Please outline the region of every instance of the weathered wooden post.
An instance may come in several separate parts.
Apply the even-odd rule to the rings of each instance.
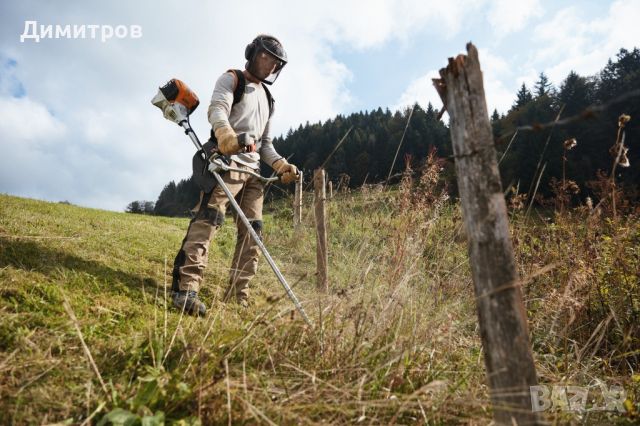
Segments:
[[[333,187],[332,182],[330,179],[328,182],[328,191],[329,193],[328,198],[331,199],[333,198]]]
[[[294,205],[294,213],[293,220],[294,226],[300,225],[302,220],[302,203],[303,181],[303,173],[301,170],[295,184]]]
[[[314,202],[317,237],[317,288],[322,291],[328,291],[328,256],[327,247],[325,199],[326,199],[325,182],[325,174],[324,169],[320,168],[314,171],[314,180],[315,198]]]
[[[450,126],[457,178],[467,236],[485,362],[496,424],[504,425],[534,425],[540,423],[537,414],[531,410],[530,387],[538,383],[529,341],[527,321],[509,233],[508,217],[498,169],[491,127],[488,116],[482,76],[476,47],[469,42],[466,55],[450,58],[448,66],[440,70],[441,79],[434,79],[434,83],[450,116]]]

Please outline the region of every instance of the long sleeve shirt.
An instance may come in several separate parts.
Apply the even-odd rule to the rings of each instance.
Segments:
[[[211,98],[211,102],[208,111],[208,118],[214,130],[224,126],[230,126],[237,134],[247,132],[256,142],[256,152],[235,154],[231,156],[232,160],[259,170],[259,160],[263,161],[270,166],[277,160],[283,157],[275,151],[270,134],[270,118],[269,101],[262,85],[246,81],[245,91],[240,102],[233,106],[233,95],[236,76],[228,71],[218,78]]]

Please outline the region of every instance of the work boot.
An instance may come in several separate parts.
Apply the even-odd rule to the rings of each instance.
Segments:
[[[196,291],[190,290],[182,290],[173,293],[173,303],[174,307],[180,310],[184,310],[188,314],[196,316],[205,316],[206,312],[206,307],[199,299]]]

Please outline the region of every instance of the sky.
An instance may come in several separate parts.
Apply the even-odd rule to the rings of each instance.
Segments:
[[[210,126],[205,115],[216,79],[229,68],[244,68],[244,47],[259,33],[273,34],[281,40],[290,60],[271,89],[277,105],[272,120],[272,136],[278,136],[307,122],[325,121],[337,115],[380,108],[401,109],[413,104],[442,106],[431,82],[449,58],[463,52],[469,40],[478,47],[489,111],[507,112],[522,82],[531,87],[543,71],[557,87],[571,70],[586,76],[595,74],[622,48],[631,49],[640,45],[640,0],[615,1],[481,0],[391,0],[256,1],[228,2],[196,0],[173,1],[93,0],[52,2],[21,0],[0,2],[0,193],[123,212],[132,200],[156,200],[164,185],[190,176],[193,146],[178,126],[166,120],[150,102],[160,86],[173,77],[183,80],[197,93],[202,103],[190,119],[199,138],[206,139]],[[27,21],[37,21],[37,27],[51,25],[55,37],[55,27],[96,25],[127,28],[127,36],[102,39],[101,28],[93,39],[89,28],[85,38],[53,37],[21,40]],[[140,27],[140,37],[131,37],[131,26]]]

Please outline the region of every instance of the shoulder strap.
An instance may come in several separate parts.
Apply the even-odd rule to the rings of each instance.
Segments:
[[[234,90],[233,97],[233,105],[234,105],[241,101],[244,94],[245,93],[246,79],[242,71],[237,69],[231,70],[235,75],[237,79],[237,84]],[[266,85],[263,83],[261,83],[263,88],[264,88],[268,103],[269,109],[269,118],[273,113],[274,105],[275,101]]]
[[[237,69],[233,69],[226,72],[233,72],[236,77],[237,83],[233,93],[233,100],[232,107],[241,101],[245,91],[246,81],[245,77],[242,71]],[[210,134],[210,140],[215,140],[215,135],[212,127]]]
[[[233,69],[235,70],[231,70],[235,75],[237,79],[237,84],[234,91],[233,96],[233,105],[234,105],[241,101],[245,91],[246,81],[244,74],[241,70]]]
[[[271,117],[272,116],[274,107],[275,101],[273,97],[266,84],[262,83],[263,88],[264,88],[268,103],[269,107],[269,117]]]

